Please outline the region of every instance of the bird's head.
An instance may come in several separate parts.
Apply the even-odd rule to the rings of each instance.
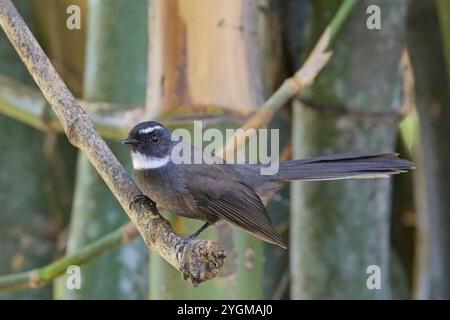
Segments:
[[[158,122],[152,121],[140,123],[130,130],[128,137],[121,142],[128,146],[134,169],[137,170],[161,168],[170,162],[171,152],[173,145],[177,143],[171,139],[171,132]]]

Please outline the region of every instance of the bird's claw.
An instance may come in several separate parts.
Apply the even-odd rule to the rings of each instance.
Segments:
[[[155,213],[156,215],[157,211],[156,203],[151,199],[145,195],[143,194],[138,194],[134,196],[133,196],[132,200],[129,205],[129,209],[131,210],[132,206],[137,203],[141,203],[145,205],[148,205],[150,210],[154,213]]]
[[[189,242],[195,238],[191,237],[186,237],[188,238],[183,238],[178,241],[175,245],[176,253],[176,257],[178,261],[181,261],[182,256],[184,249]]]

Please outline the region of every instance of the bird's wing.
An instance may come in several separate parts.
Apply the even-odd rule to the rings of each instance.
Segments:
[[[190,172],[188,181],[189,189],[196,200],[197,205],[199,209],[208,214],[224,220],[249,232],[261,239],[280,246],[286,249],[286,246],[275,232],[263,203],[254,190],[242,182],[229,171],[224,171],[225,165],[220,165],[208,166],[208,170],[198,170],[203,165],[197,165],[196,169],[186,170]]]

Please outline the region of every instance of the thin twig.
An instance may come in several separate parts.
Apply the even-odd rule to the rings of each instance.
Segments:
[[[222,267],[225,253],[216,243],[207,240],[197,239],[189,242],[184,248],[181,257],[177,257],[177,245],[182,239],[174,233],[169,222],[160,216],[153,202],[149,201],[141,205],[129,206],[134,196],[140,194],[140,190],[130,178],[127,172],[108,147],[105,142],[94,128],[92,121],[79,105],[52,65],[10,0],[0,0],[0,24],[19,55],[60,121],[69,141],[84,153],[111,190],[143,238],[149,248],[156,250],[166,261],[182,272],[184,278],[189,278],[194,285],[213,278],[218,274]]]

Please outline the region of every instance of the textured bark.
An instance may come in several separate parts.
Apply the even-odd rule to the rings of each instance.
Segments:
[[[449,135],[450,130],[449,85],[449,76],[446,72],[446,64],[444,52],[444,46],[441,40],[449,35],[449,29],[439,30],[439,25],[435,2],[413,1],[408,14],[408,48],[410,52],[415,82],[415,100],[419,118],[421,147],[417,156],[418,168],[416,186],[416,202],[418,210],[416,271],[415,288],[414,297],[420,299],[450,299],[450,282],[448,274],[450,267],[450,203],[447,198],[450,191],[450,146],[445,140]]]
[[[400,107],[401,84],[399,66],[407,1],[396,3],[389,1],[359,1],[334,46],[333,57],[326,69],[319,76],[311,89],[302,96],[313,105],[329,106],[343,105],[350,110],[360,112],[361,117],[353,117],[346,112],[340,116],[334,113],[294,103],[293,143],[294,147],[294,159],[336,152],[349,151],[388,152],[394,150],[397,124],[396,108]],[[325,182],[296,182],[292,185],[291,194],[292,199],[290,249],[291,285],[291,299],[327,298],[390,298],[389,239],[390,204],[391,189],[389,180],[352,180]],[[310,41],[314,42],[318,34],[333,15],[339,3],[327,1],[313,1],[312,6],[312,20]],[[366,8],[371,4],[380,5],[382,14],[382,29],[372,31],[365,28],[366,18]],[[381,270],[381,290],[369,290],[365,284],[369,275],[366,271],[369,265],[378,265]],[[364,113],[374,111],[386,113],[382,120]]]
[[[177,259],[176,245],[181,239],[174,234],[169,223],[159,215],[154,203],[146,200],[141,206],[128,207],[134,196],[140,194],[139,190],[129,177],[125,170],[94,128],[91,120],[79,106],[73,96],[67,88],[25,24],[10,0],[0,0],[0,24],[19,55],[60,120],[70,142],[82,150],[112,191],[119,202],[139,231],[148,246],[158,251],[161,255],[195,284],[214,278],[221,269],[224,256],[223,250],[215,244],[208,241],[197,240],[189,243],[185,248],[181,258]]]

